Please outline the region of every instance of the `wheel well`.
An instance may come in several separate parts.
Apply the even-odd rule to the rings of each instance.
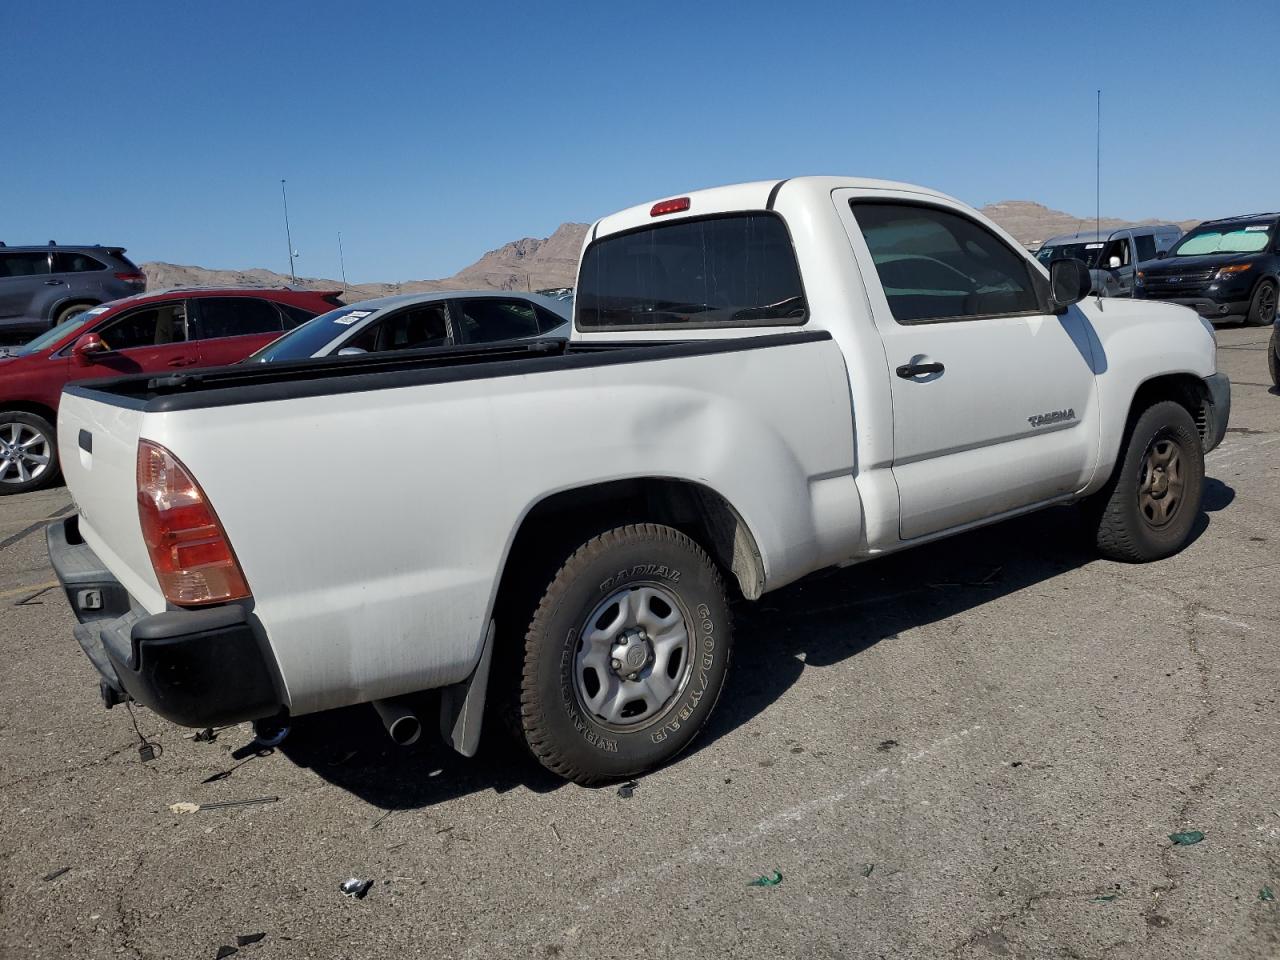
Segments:
[[[57,416],[55,411],[39,403],[23,401],[14,401],[4,403],[0,411],[5,412],[13,412],[18,411],[32,414],[42,417],[56,429]]]
[[[67,307],[83,305],[91,308],[100,305],[101,301],[96,300],[92,298],[80,297],[73,297],[68,299],[55,303],[50,312],[49,317],[51,321],[56,319],[57,315]]]
[[[508,555],[498,593],[499,602],[524,593],[523,585],[540,591],[570,552],[594,535],[621,524],[641,522],[662,523],[680,530],[701,545],[748,599],[758,599],[764,588],[764,569],[758,546],[746,523],[728,501],[710,488],[693,482],[661,478],[640,478],[597,484],[554,494],[537,503],[521,522]]]
[[[1191,374],[1171,374],[1157,377],[1143,383],[1136,392],[1129,413],[1130,423],[1155,403],[1168,400],[1181,404],[1193,418],[1202,441],[1206,441],[1209,427],[1209,409],[1211,402],[1208,388],[1203,379]]]

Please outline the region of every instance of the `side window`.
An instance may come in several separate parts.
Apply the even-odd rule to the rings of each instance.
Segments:
[[[1131,245],[1128,238],[1119,238],[1109,242],[1103,254],[1101,264],[1103,268],[1111,269],[1110,264],[1112,258],[1118,258],[1120,267],[1129,266],[1132,262]]]
[[[450,344],[444,303],[431,303],[405,309],[393,314],[363,330],[354,338],[344,343],[341,347],[355,347],[370,352],[428,348]]]
[[[298,307],[277,303],[276,307],[282,314],[284,318],[284,328],[288,330],[297,327],[313,318],[316,314]]]
[[[53,253],[53,273],[71,273],[101,271],[106,269],[105,265],[91,256],[81,253],[58,251]]]
[[[530,303],[523,301],[489,299],[459,300],[459,332],[463,342],[482,343],[539,336],[540,331],[533,307]]]
[[[540,307],[534,307],[540,334],[545,334],[568,323],[568,320]]]
[[[283,330],[282,318],[272,303],[253,297],[211,297],[198,300],[200,339],[210,339],[276,332]]]
[[[1155,238],[1151,235],[1137,235],[1135,239],[1137,251],[1137,262],[1143,262],[1154,259],[1156,255],[1156,249]]]
[[[11,253],[0,253],[0,277],[18,277],[49,274],[49,258],[47,253],[17,252]]]
[[[1040,312],[1041,307],[1026,259],[986,229],[967,217],[934,207],[909,204],[852,201],[852,210],[869,248],[894,319],[900,323],[963,319]]]
[[[182,301],[139,309],[128,313],[107,325],[97,333],[111,351],[184,342],[187,338],[186,312]]]

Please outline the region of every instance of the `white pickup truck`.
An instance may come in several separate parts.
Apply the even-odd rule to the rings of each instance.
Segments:
[[[1145,301],[1084,300],[1089,272],[1074,259],[1041,266],[1008,235],[964,204],[917,186],[847,178],[807,178],[726,186],[632,208],[597,221],[582,249],[572,340],[312,360],[68,386],[58,418],[62,463],[78,512],[49,528],[50,557],[80,622],[75,634],[100,673],[107,705],[127,696],[186,726],[286,717],[373,701],[395,740],[412,741],[421,729],[410,694],[441,687],[441,732],[464,754],[475,752],[487,692],[546,767],[584,784],[637,774],[678,754],[706,722],[724,685],[731,650],[730,594],[751,600],[820,568],[865,560],[1049,505],[1081,501],[1103,555],[1123,561],[1154,561],[1182,548],[1200,509],[1204,452],[1220,442],[1229,416],[1230,384],[1216,369],[1213,331],[1192,310]]]

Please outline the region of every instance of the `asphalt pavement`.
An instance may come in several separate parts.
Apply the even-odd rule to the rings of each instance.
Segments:
[[[255,752],[247,724],[218,731],[210,743],[137,708],[136,727],[161,752],[144,764],[129,712],[101,708],[93,671],[70,635],[74,620],[48,569],[41,527],[71,508],[64,488],[0,501],[0,958],[215,958],[225,946],[244,958],[736,957],[769,958],[1269,958],[1279,957],[1280,871],[1280,549],[1280,396],[1268,386],[1264,330],[1220,330],[1220,365],[1234,380],[1234,410],[1226,442],[1208,458],[1204,511],[1186,551],[1157,565],[1129,566],[1098,560],[1083,541],[1074,509],[1056,509],[844,571],[824,573],[738,609],[735,665],[716,716],[693,750],[629,792],[561,784],[489,730],[476,760],[457,758],[431,737],[409,750],[392,746],[368,707],[301,719],[278,750]],[[364,899],[343,896],[338,885],[350,877],[374,880]],[[261,803],[177,813],[170,806],[264,799]],[[1194,830],[1204,839],[1178,846],[1168,836]]]

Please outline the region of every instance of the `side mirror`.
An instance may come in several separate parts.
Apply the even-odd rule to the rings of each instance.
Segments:
[[[1156,255],[1156,259],[1165,259],[1168,255],[1168,250],[1160,249],[1162,250],[1157,250]]]
[[[1071,305],[1079,302],[1088,296],[1093,283],[1089,269],[1082,261],[1072,258],[1063,258],[1050,262],[1050,312],[1061,314]]]
[[[1121,258],[1117,256],[1111,256],[1108,261],[1108,269],[1119,269],[1121,265]]]
[[[366,354],[368,351],[359,347],[348,346],[342,348],[337,351],[337,356],[353,356]]]
[[[87,366],[95,362],[95,359],[109,353],[109,349],[103,340],[95,333],[88,333],[78,338],[75,342],[72,349],[72,355],[78,364]]]

